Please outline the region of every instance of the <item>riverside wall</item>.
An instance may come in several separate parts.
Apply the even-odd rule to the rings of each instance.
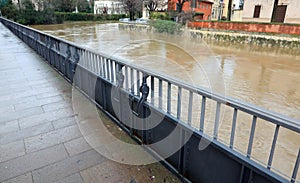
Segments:
[[[197,22],[190,22],[188,23],[188,27],[192,28],[201,29],[205,28],[208,29],[223,30],[242,31],[251,32],[264,33],[285,34],[289,34],[296,35],[300,36],[300,25],[294,24],[281,24],[265,23],[245,22],[225,22],[203,21],[199,21]]]
[[[249,44],[261,46],[266,47],[278,47],[296,49],[300,48],[300,36],[295,35],[279,34],[262,33],[254,32],[238,31],[226,30],[204,29],[200,29],[185,28],[183,36],[189,36],[190,38],[207,40],[212,41],[221,42],[225,42],[237,44]],[[120,23],[119,24],[119,28],[121,29],[133,31],[138,31],[155,32],[154,28],[147,24]]]

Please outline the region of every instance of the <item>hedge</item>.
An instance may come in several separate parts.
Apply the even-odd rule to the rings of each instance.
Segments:
[[[154,20],[150,22],[150,25],[155,28],[156,31],[160,33],[164,33],[175,34],[175,33],[177,34],[181,32],[182,25],[181,27],[181,25],[176,23],[176,22],[164,20]]]

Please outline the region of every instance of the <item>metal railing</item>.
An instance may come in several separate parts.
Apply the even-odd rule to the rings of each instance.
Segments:
[[[246,153],[242,154],[244,158],[253,161],[252,156],[253,145],[256,128],[257,120],[264,120],[275,126],[274,134],[272,140],[270,151],[268,153],[268,161],[263,163],[262,169],[267,172],[273,172],[273,163],[279,132],[282,128],[290,130],[298,134],[300,133],[300,121],[289,118],[234,99],[216,94],[199,87],[195,87],[178,80],[140,67],[129,63],[124,60],[92,51],[65,40],[61,39],[5,19],[1,18],[2,23],[46,60],[50,64],[72,82],[76,67],[80,66],[86,69],[114,85],[114,86],[140,98],[140,87],[143,80],[149,87],[150,91],[150,99],[146,100],[147,105],[154,107],[165,115],[169,116],[175,119],[179,122],[189,127],[195,132],[203,136],[210,136],[205,132],[207,103],[211,102],[215,104],[214,123],[213,132],[209,138],[214,142],[220,142],[226,147],[228,151],[234,154],[241,154],[235,150],[235,138],[236,128],[238,123],[237,119],[238,113],[242,112],[252,117],[250,133]],[[230,133],[226,135],[230,136],[229,144],[225,144],[219,140],[218,136],[219,132],[221,113],[221,108],[225,106],[233,111],[231,122]],[[300,160],[300,152],[299,147],[295,147],[298,149],[293,170],[285,178],[292,182],[297,182],[296,175],[297,177]],[[194,116],[195,106],[201,106],[199,111]],[[83,91],[88,94],[90,91]]]

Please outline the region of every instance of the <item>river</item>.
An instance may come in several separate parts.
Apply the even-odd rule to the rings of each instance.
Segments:
[[[300,55],[287,49],[263,48],[251,45],[234,45],[222,43],[210,43],[200,40],[195,40],[182,36],[162,35],[158,34],[134,31],[119,30],[118,24],[114,23],[103,24],[92,22],[77,22],[58,25],[39,25],[33,27],[91,49],[122,58],[151,70],[172,76],[191,83],[191,84],[207,88],[217,93],[235,98],[284,115],[300,120]],[[290,176],[300,145],[300,135],[290,131],[282,129],[279,134],[278,141],[274,157],[273,167]],[[271,145],[275,127],[262,121],[258,121],[257,128],[261,130],[256,130],[255,137],[253,155],[258,159],[266,164]],[[240,117],[238,116],[237,137],[245,135],[238,135],[240,133],[249,133],[251,125],[251,118],[244,117],[241,113]],[[245,152],[248,141],[242,137],[237,145],[240,151]],[[228,141],[228,136],[223,138]],[[285,162],[284,166],[281,162]],[[300,175],[298,172],[298,180]],[[232,116],[231,113],[227,116]],[[227,119],[226,114],[224,119]]]

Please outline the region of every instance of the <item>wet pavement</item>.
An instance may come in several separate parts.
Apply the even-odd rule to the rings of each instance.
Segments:
[[[76,120],[80,113],[85,113],[84,107],[78,108],[74,113],[72,101],[72,86],[60,76],[57,72],[52,69],[36,54],[16,37],[0,23],[0,126],[0,182],[20,182],[24,183],[37,182],[74,182],[78,183],[83,182],[129,182],[133,180],[137,182],[180,182],[177,178],[160,164],[156,163],[148,165],[128,165],[117,163],[106,158],[88,144],[86,140],[83,136]],[[122,131],[100,112],[105,125],[115,136],[126,141],[131,141]],[[81,95],[77,95],[83,100],[88,101],[85,97]],[[88,119],[85,123],[85,127],[88,128],[89,122]]]

